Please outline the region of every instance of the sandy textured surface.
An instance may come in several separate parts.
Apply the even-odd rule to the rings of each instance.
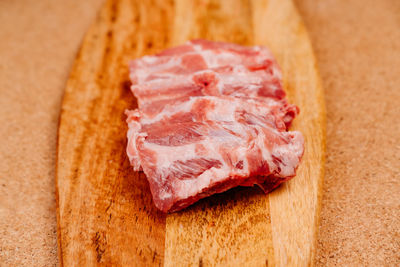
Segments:
[[[395,0],[370,1],[356,0],[338,0],[305,1],[295,0],[310,32],[319,63],[326,94],[328,116],[327,135],[327,161],[317,264],[321,266],[353,266],[357,265],[384,266],[400,266],[400,69],[400,2]],[[44,0],[40,1],[4,0],[0,2],[0,140],[0,265],[49,266],[57,263],[56,242],[56,222],[54,196],[54,171],[57,122],[63,90],[73,61],[83,35],[99,8],[102,0],[80,1],[75,0],[61,1]]]
[[[308,27],[319,62],[321,75],[326,93],[327,115],[327,159],[321,219],[318,258],[318,263],[322,266],[357,266],[361,265],[376,266],[400,266],[400,87],[400,1],[331,1],[298,1],[298,6]]]
[[[98,10],[101,1],[55,1],[47,0],[41,1],[1,0],[0,5],[0,154],[0,266],[52,266],[57,262],[55,191],[54,181],[56,136],[60,106],[64,87],[77,50],[83,36]]]

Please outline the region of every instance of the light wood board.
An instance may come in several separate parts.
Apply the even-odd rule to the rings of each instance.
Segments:
[[[58,143],[56,192],[57,198],[59,255],[62,266],[113,265],[136,266],[162,265],[169,266],[242,266],[245,262],[249,266],[303,266],[312,265],[315,252],[324,164],[325,139],[325,117],[323,93],[312,48],[302,21],[290,0],[250,1],[216,1],[202,0],[192,1],[182,0],[170,1],[108,0],[86,35],[67,84],[61,112]],[[128,60],[147,54],[151,54],[194,38],[234,42],[245,45],[266,45],[272,50],[283,70],[284,84],[289,100],[300,107],[302,113],[294,121],[292,129],[301,131],[305,137],[305,153],[296,177],[267,196],[254,188],[239,188],[205,199],[182,212],[166,215],[155,209],[144,173],[133,172],[125,153],[127,127],[123,110],[136,108],[136,102],[129,89]]]

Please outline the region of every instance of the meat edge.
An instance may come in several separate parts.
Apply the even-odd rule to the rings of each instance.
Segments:
[[[182,199],[175,202],[171,199],[171,201],[167,202],[164,200],[157,201],[158,199],[158,195],[153,193],[152,187],[150,184],[150,188],[153,196],[153,201],[156,207],[162,211],[167,213],[171,213],[179,211],[188,207],[200,200],[208,197],[212,195],[225,192],[229,190],[238,186],[249,187],[253,187],[256,185],[266,194],[270,193],[283,183],[293,178],[295,176],[280,178],[282,177],[268,176],[256,176],[246,177],[236,176],[232,176],[222,181],[220,181],[214,184],[209,187],[205,188],[199,193],[193,196],[189,196],[188,198]]]

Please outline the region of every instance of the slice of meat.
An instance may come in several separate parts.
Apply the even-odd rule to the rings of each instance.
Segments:
[[[301,157],[303,153],[303,138],[299,132],[286,132],[285,113],[277,100],[261,101],[249,98],[241,98],[226,96],[201,96],[167,104],[162,109],[155,113],[148,109],[127,111],[129,128],[127,153],[135,170],[142,168],[148,178],[155,205],[164,212],[169,212],[181,209],[195,202],[199,199],[215,193],[222,192],[239,185],[250,186],[257,184],[267,191],[272,189],[280,183],[294,176]]]
[[[130,64],[130,76],[133,84],[139,84],[150,80],[167,77],[171,74],[185,74],[212,68],[218,68],[224,66],[230,66],[243,65],[248,69],[254,71],[259,70],[263,70],[274,76],[280,81],[282,77],[280,69],[275,59],[272,54],[267,48],[258,46],[249,47],[241,46],[234,44],[219,42],[214,42],[203,40],[194,40],[188,42],[184,45],[165,50],[153,56],[147,56],[134,60]]]
[[[131,62],[130,67],[130,77],[133,85],[132,90],[139,102],[139,107],[159,100],[198,95],[227,95],[253,97],[271,97],[284,100],[285,94],[282,88],[282,75],[278,65],[269,50],[263,47],[246,47],[233,44],[200,40],[196,40],[186,43],[185,45],[166,50],[154,56],[146,56]]]

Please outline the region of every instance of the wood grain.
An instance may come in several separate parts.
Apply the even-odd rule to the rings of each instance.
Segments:
[[[276,56],[283,71],[284,81],[284,86],[290,101],[296,103],[300,108],[301,114],[294,122],[292,129],[301,131],[305,138],[305,150],[303,161],[298,170],[296,177],[271,194],[269,199],[275,261],[281,266],[308,265],[314,261],[319,218],[325,159],[325,113],[324,96],[316,62],[306,29],[291,1],[255,1],[258,5],[254,17],[255,42],[268,45]],[[273,36],[281,36],[281,38],[270,38]]]
[[[61,113],[58,144],[57,183],[58,236],[61,265],[157,265],[174,266],[242,265],[246,263],[252,266],[312,265],[315,249],[324,158],[325,117],[323,95],[311,46],[305,29],[291,1],[287,0],[255,1],[236,0],[232,1],[196,0],[160,1],[111,0],[106,2],[101,12],[85,37],[67,85]],[[156,52],[167,47],[180,44],[189,39],[200,37],[213,40],[228,41],[246,45],[267,45],[273,50],[283,70],[285,87],[290,101],[300,106],[301,115],[296,119],[292,128],[300,131],[305,135],[306,143],[304,158],[296,177],[268,196],[253,188],[239,188],[205,199],[183,211],[166,216],[154,208],[146,179],[142,173],[133,172],[125,155],[126,137],[126,128],[123,110],[136,107],[136,100],[130,95],[127,67],[129,59]]]

